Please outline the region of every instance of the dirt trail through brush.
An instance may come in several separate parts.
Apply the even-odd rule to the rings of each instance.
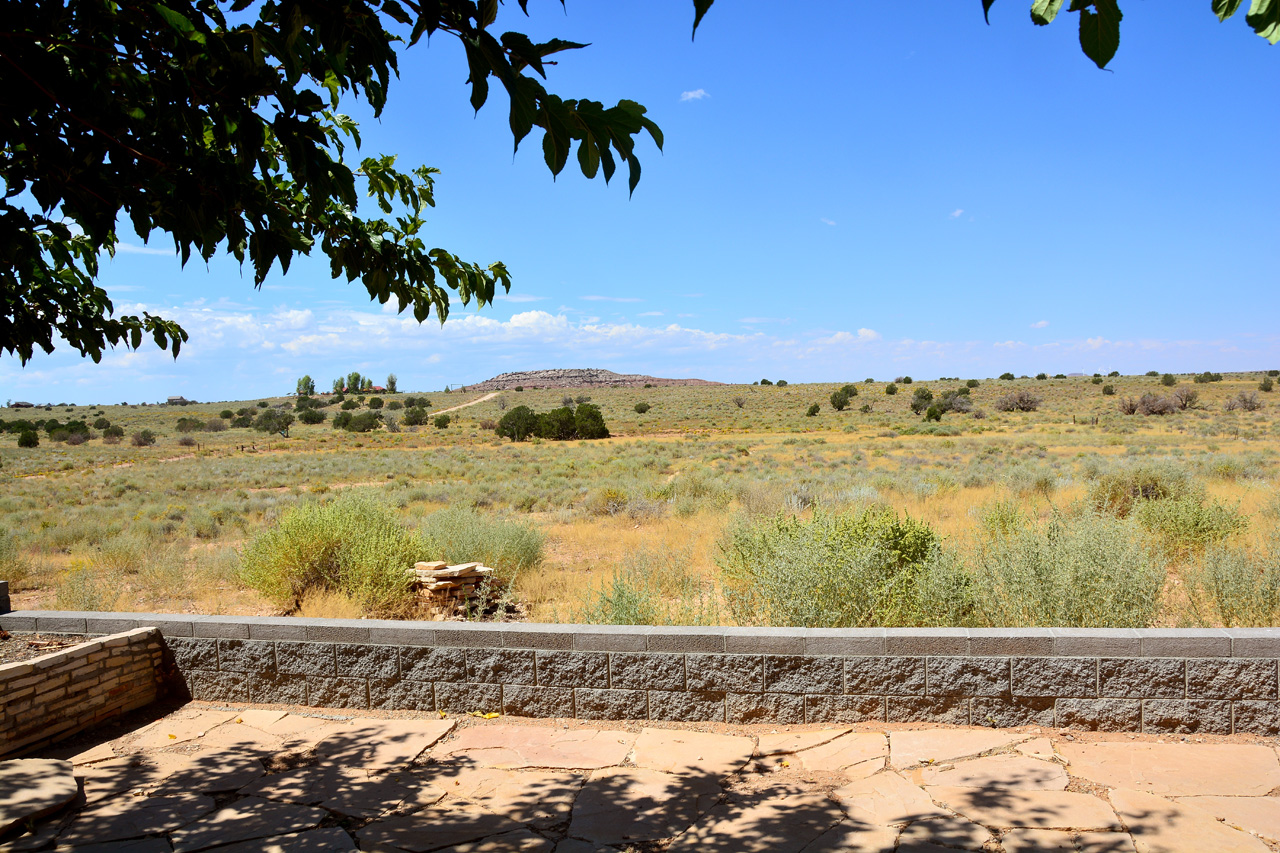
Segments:
[[[493,392],[486,395],[466,403],[461,404],[453,407],[435,411],[430,414],[436,415],[454,411],[492,399],[498,396],[502,392]]]

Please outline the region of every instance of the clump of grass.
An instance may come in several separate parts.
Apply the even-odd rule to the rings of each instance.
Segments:
[[[1095,510],[1108,513],[1120,518],[1126,518],[1139,502],[1181,497],[1190,491],[1191,485],[1185,470],[1168,465],[1136,465],[1100,476],[1089,492],[1089,501]]]
[[[30,562],[24,557],[15,538],[9,529],[5,527],[0,527],[0,578],[11,582],[16,589],[27,579],[31,572]]]
[[[1072,518],[1056,515],[1045,525],[990,526],[991,535],[975,549],[971,566],[976,587],[975,606],[981,624],[1003,627],[1051,626],[1068,627],[1137,627],[1150,625],[1159,608],[1166,573],[1153,560],[1135,524],[1103,514],[1089,513]]]
[[[1232,627],[1262,627],[1276,625],[1280,615],[1280,534],[1274,534],[1265,550],[1234,549],[1219,545],[1210,548],[1186,571],[1186,584],[1190,610],[1196,624]]]
[[[277,524],[260,534],[242,554],[240,578],[285,611],[297,611],[304,597],[316,589],[340,591],[352,599],[369,615],[390,616],[405,614],[413,601],[408,572],[423,552],[420,541],[402,526],[389,507],[351,490],[333,501],[301,503],[285,511]]]
[[[1175,549],[1196,549],[1220,542],[1247,529],[1250,521],[1238,509],[1225,506],[1217,501],[1207,502],[1201,493],[1193,491],[1177,497],[1161,500],[1147,500],[1139,503],[1134,514],[1142,526],[1158,536],[1169,546]]]
[[[306,592],[299,603],[298,616],[313,618],[344,619],[359,618],[364,615],[361,605],[343,591],[321,588],[315,588]]]
[[[759,520],[741,519],[726,532],[717,561],[724,576],[726,602],[739,624],[824,627],[893,626],[932,624],[966,625],[970,622],[971,592],[967,578],[953,558],[941,552],[938,538],[927,525],[876,506],[855,514],[828,514],[818,510],[810,520],[782,516]]]
[[[56,608],[60,610],[99,612],[111,609],[113,582],[110,575],[105,574],[80,561],[73,561],[72,565],[61,577],[56,590],[55,597]]]
[[[419,530],[423,540],[422,549],[434,559],[441,559],[453,564],[476,561],[495,569],[495,582],[509,585],[519,573],[530,570],[541,563],[544,555],[545,537],[536,527],[526,523],[485,516],[467,508],[449,508],[433,513],[422,520]]]
[[[666,548],[640,550],[628,555],[609,581],[589,593],[573,615],[574,621],[590,624],[644,625],[711,625],[721,623],[720,609],[715,595],[690,567],[691,555],[686,551],[676,552]]]

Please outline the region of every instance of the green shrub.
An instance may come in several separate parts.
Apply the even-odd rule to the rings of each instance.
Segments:
[[[1000,375],[999,378],[1000,380],[1011,381],[1015,379],[1014,373],[1006,372]]]
[[[7,527],[0,526],[0,578],[11,582],[16,587],[24,581],[30,573],[31,567],[29,562],[22,554],[16,539]]]
[[[1167,387],[1173,387],[1177,382],[1176,377],[1169,373],[1165,373],[1160,378],[1160,385]]]
[[[1104,381],[1100,375],[1096,375],[1091,378],[1090,383],[1096,385],[1101,385]]]
[[[384,405],[384,400],[380,397],[374,396],[369,398],[367,405],[369,409],[374,410],[381,409]]]
[[[1267,376],[1273,378],[1280,377],[1280,370],[1267,370]]]
[[[249,415],[239,415],[230,422],[230,426],[234,428],[250,428],[253,423],[253,418]]]
[[[758,384],[762,386],[773,386],[773,381],[766,379],[761,379]]]
[[[380,427],[383,424],[379,413],[366,411],[362,413],[350,416],[342,428],[349,432],[364,433],[369,432]]]
[[[390,411],[395,411],[400,410],[404,408],[403,404],[400,401],[394,400],[387,403],[387,409]]]
[[[577,435],[576,423],[573,409],[568,407],[561,407],[536,416],[534,434],[543,439],[565,441],[574,439]]]
[[[138,447],[146,447],[154,445],[156,441],[156,437],[155,433],[148,429],[143,429],[134,433],[131,438],[132,445]]]
[[[124,434],[124,430],[123,427],[117,425],[113,425],[105,428],[103,432],[104,437],[122,438]]]
[[[1107,374],[1109,378],[1110,377],[1115,378],[1120,376],[1121,375],[1119,371],[1112,371]]]
[[[354,400],[349,399],[342,402],[340,407],[342,411],[350,411],[359,408],[359,404]]]
[[[1271,392],[1274,388],[1274,383],[1271,377],[1267,376],[1262,379],[1259,384],[1259,390],[1265,392]]]
[[[940,421],[942,417],[943,411],[941,407],[937,405],[931,405],[926,409],[924,419],[926,422],[931,421]]]
[[[645,414],[652,408],[650,404],[646,402],[635,403],[634,410],[637,414]]]
[[[897,385],[893,383],[889,383],[885,388],[885,394],[891,396],[897,394],[898,390]]]
[[[299,413],[298,420],[304,424],[313,425],[321,423],[325,421],[327,416],[324,412],[317,409],[307,409]]]
[[[1048,380],[1048,375],[1042,372],[1037,374],[1033,377],[1037,380]]]
[[[62,610],[95,612],[111,610],[112,579],[78,560],[72,562],[70,569],[62,575],[55,592],[56,608]]]
[[[1266,550],[1249,551],[1218,546],[1207,549],[1199,560],[1185,573],[1186,587],[1192,613],[1197,624],[1231,627],[1270,627],[1280,624],[1280,539],[1274,532]]]
[[[506,412],[500,420],[495,431],[498,436],[510,438],[514,442],[524,441],[534,433],[538,418],[528,406],[517,406]]]
[[[970,379],[965,382],[966,387],[971,389],[980,387],[980,382],[975,379]]]
[[[409,571],[426,552],[418,538],[402,527],[391,509],[356,492],[347,492],[334,501],[301,503],[285,511],[276,525],[257,536],[241,555],[240,579],[286,612],[296,610],[305,595],[312,590],[339,591],[352,598],[371,616],[405,616],[413,602]]]
[[[332,423],[332,427],[335,429],[346,429],[353,417],[350,412],[344,411],[335,414]]]
[[[425,424],[428,419],[428,413],[426,409],[416,405],[406,409],[403,419],[403,423],[408,426],[419,426]]]
[[[1142,526],[1158,536],[1168,545],[1175,548],[1202,548],[1244,531],[1248,526],[1248,519],[1237,510],[1224,506],[1216,501],[1207,502],[1199,492],[1189,491],[1180,495],[1160,500],[1147,500],[1139,502],[1135,509],[1134,515]]]
[[[806,412],[806,417],[814,417],[818,415],[820,411],[820,404],[815,403],[810,405]]]
[[[843,388],[832,393],[829,399],[831,407],[837,411],[842,411],[847,408],[851,400],[851,395]],[[811,411],[810,415],[816,415],[818,411]]]
[[[287,437],[289,433],[289,429],[294,420],[294,414],[276,409],[265,409],[252,424],[254,429],[261,432],[272,433]]]
[[[1102,395],[1107,396],[1111,396],[1115,395],[1116,391],[1114,386],[1110,384],[1107,384],[1102,387],[1101,391]]]
[[[608,438],[610,434],[599,407],[592,404],[586,403],[578,406],[574,414],[575,425],[578,438],[588,440]]]
[[[918,415],[925,411],[931,404],[933,400],[933,393],[927,388],[921,387],[915,389],[910,406],[912,412]]]
[[[1223,378],[1221,374],[1208,371],[1195,376],[1193,381],[1197,383],[1204,384],[1215,382],[1220,382]]]
[[[504,584],[510,583],[517,575],[539,566],[544,558],[545,537],[537,527],[525,523],[486,516],[468,508],[452,507],[427,515],[419,527],[423,547],[430,559],[440,559],[452,564],[467,562],[480,562],[495,570],[495,580]]]
[[[1022,527],[1006,534],[996,533],[976,549],[972,562],[976,593],[975,606],[980,624],[1001,627],[1054,626],[1067,627],[1147,627],[1156,616],[1165,579],[1165,569],[1154,562],[1132,523],[1101,514],[1087,514],[1071,519],[1055,516],[1047,525]]]
[[[202,431],[204,426],[204,421],[198,418],[188,417],[182,417],[177,422],[177,430],[182,433],[187,433],[197,431]]]
[[[224,420],[230,420],[234,417],[234,413],[229,409],[224,409],[219,413],[219,417]]]
[[[434,427],[438,429],[446,429],[450,424],[452,420],[451,416],[448,414],[442,414],[435,417],[433,421]]]
[[[856,514],[831,515],[817,511],[811,520],[780,516],[769,519],[738,519],[723,536],[717,561],[725,581],[724,599],[738,624],[820,627],[893,626],[932,624],[964,626],[970,621],[971,593],[967,580],[955,561],[941,552],[936,535],[927,525],[874,506]]]
[[[257,407],[263,409],[267,408],[270,404],[266,401],[257,401]]]
[[[1094,510],[1123,518],[1129,516],[1139,502],[1161,500],[1181,497],[1189,493],[1191,486],[1185,471],[1170,465],[1139,465],[1108,473],[1098,479],[1090,489],[1088,500]]]
[[[1156,377],[1160,376],[1160,372],[1154,370],[1146,372],[1145,376],[1150,377]]]
[[[786,387],[788,384],[787,380],[780,379],[775,382],[776,387]]]
[[[93,428],[99,430],[103,430],[107,428],[111,425],[109,420],[104,417],[98,417],[93,424]]]
[[[714,591],[690,567],[691,560],[689,552],[675,552],[665,549],[642,549],[628,554],[608,582],[590,592],[572,615],[573,621],[588,624],[639,625],[716,625],[722,622]]]

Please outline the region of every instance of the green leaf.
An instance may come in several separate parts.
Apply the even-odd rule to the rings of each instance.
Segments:
[[[1273,45],[1280,41],[1280,0],[1252,0],[1251,6],[1246,18],[1247,22],[1259,36],[1265,38]]]
[[[695,19],[693,24],[692,37],[696,37],[696,31],[703,17],[713,4],[714,0],[694,0],[695,14]]]
[[[1033,23],[1038,26],[1046,26],[1054,20],[1061,8],[1063,0],[1034,0],[1030,13]]]
[[[589,135],[581,141],[578,148],[578,160],[583,175],[589,179],[593,179],[597,174],[600,163],[599,153],[594,139]]]
[[[983,9],[984,13],[984,19],[989,26],[989,10],[994,3],[994,0],[982,0]]]
[[[1233,16],[1236,12],[1241,4],[1242,0],[1212,0],[1212,7],[1213,11],[1220,21],[1224,21]]]
[[[195,28],[191,21],[185,16],[161,4],[156,4],[154,7],[156,11],[165,21],[170,27],[176,31],[184,34],[193,32]]]
[[[1100,69],[1104,69],[1118,50],[1120,39],[1120,23],[1123,16],[1117,5],[1116,0],[1095,0],[1093,10],[1083,7],[1080,11],[1079,39],[1083,51]]]

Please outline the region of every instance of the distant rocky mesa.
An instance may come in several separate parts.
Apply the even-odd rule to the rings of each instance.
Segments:
[[[618,374],[608,370],[596,369],[554,369],[550,370],[518,371],[501,374],[483,382],[465,386],[467,391],[496,391],[509,390],[519,386],[527,389],[613,387],[642,387],[647,384],[659,387],[668,386],[717,385],[724,384],[698,379],[669,379],[637,374]]]

